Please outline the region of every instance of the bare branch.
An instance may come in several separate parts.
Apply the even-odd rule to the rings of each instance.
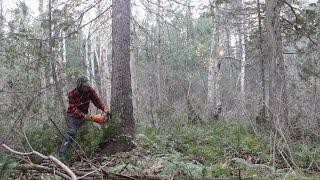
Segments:
[[[42,158],[43,159],[52,160],[55,164],[59,166],[69,175],[70,175],[71,179],[77,179],[77,177],[71,169],[59,160],[53,156],[52,155],[48,156],[46,156],[36,151],[29,152],[25,153],[19,152],[12,149],[6,145],[4,144],[1,145],[9,151],[15,154],[23,156],[36,155]]]
[[[34,170],[43,173],[49,173],[57,175],[65,179],[71,180],[71,178],[67,175],[55,169],[44,166],[33,164],[20,164],[18,165],[10,165],[11,170],[12,169],[24,171],[30,171]],[[0,168],[1,167],[4,165],[0,164]]]

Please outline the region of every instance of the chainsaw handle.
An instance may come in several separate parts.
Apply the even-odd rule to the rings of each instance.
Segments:
[[[111,118],[112,120],[112,116],[111,113],[107,112],[104,112],[103,114],[105,118],[105,120],[106,122],[110,120]]]

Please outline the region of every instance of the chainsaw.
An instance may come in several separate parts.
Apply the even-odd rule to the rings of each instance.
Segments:
[[[111,118],[111,114],[106,112],[102,113],[104,114],[100,114],[92,115],[92,119],[89,121],[92,121],[100,124],[107,123]]]

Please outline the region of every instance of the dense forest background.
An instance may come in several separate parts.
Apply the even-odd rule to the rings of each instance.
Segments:
[[[66,124],[67,92],[76,86],[76,79],[81,75],[86,75],[100,96],[117,116],[105,125],[89,122],[89,135],[78,138],[76,147],[83,150],[84,156],[71,151],[69,156],[74,158],[70,167],[80,178],[82,166],[89,166],[100,178],[108,176],[101,169],[128,176],[156,175],[163,178],[180,177],[239,177],[281,179],[319,178],[320,166],[320,81],[320,1],[314,0],[127,0],[58,0],[8,1],[0,0],[0,142],[20,152],[38,152],[59,157],[59,147],[63,139],[59,131],[65,132]],[[9,152],[3,145],[0,150],[0,177],[39,177],[35,169],[24,169],[20,174],[21,164],[38,164],[47,167],[39,158],[19,155]],[[136,146],[131,152],[110,152],[112,145],[104,146],[107,140],[120,138],[125,133]],[[102,113],[91,104],[90,114]],[[48,169],[45,174],[42,178],[53,177]],[[118,128],[117,123],[124,124],[128,128]],[[63,168],[58,176],[66,178]]]

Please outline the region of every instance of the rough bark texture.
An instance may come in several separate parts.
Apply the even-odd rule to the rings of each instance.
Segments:
[[[113,0],[112,3],[113,12],[112,17],[112,76],[111,109],[114,116],[121,119],[121,132],[127,135],[134,136],[134,120],[133,116],[132,93],[131,83],[130,64],[130,18],[131,14],[130,9],[130,0]]]
[[[258,17],[259,36],[259,44],[258,44],[260,64],[261,77],[261,96],[259,106],[260,104],[259,110],[259,114],[257,118],[256,116],[256,123],[259,125],[265,124],[266,122],[266,89],[265,70],[265,60],[262,46],[263,42],[262,29],[262,24],[261,9],[260,0],[257,0],[257,8],[258,14],[257,19]]]
[[[275,128],[288,128],[289,126],[288,116],[287,99],[286,89],[285,70],[282,45],[280,23],[280,7],[281,5],[279,0],[266,0],[267,14],[267,42],[268,46],[269,66],[269,103],[271,114],[271,119],[273,122]]]

